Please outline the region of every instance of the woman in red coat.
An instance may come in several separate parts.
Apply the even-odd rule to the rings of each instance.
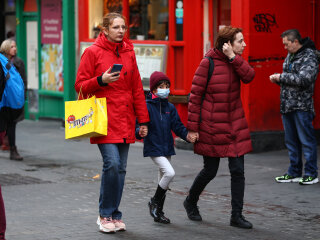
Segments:
[[[255,75],[253,68],[240,56],[246,46],[241,29],[228,26],[220,30],[216,41],[215,48],[208,51],[205,56],[213,58],[214,68],[213,74],[206,89],[207,78],[209,65],[209,60],[205,58],[202,60],[194,76],[192,84],[190,99],[188,107],[188,122],[187,127],[189,131],[198,133],[198,140],[194,146],[194,152],[203,156],[204,162],[204,166],[196,178],[184,203],[189,219],[197,221],[201,221],[202,219],[198,211],[197,202],[201,193],[209,182],[215,177],[219,166],[220,158],[228,157],[231,177],[232,213],[229,225],[244,228],[252,228],[252,224],[243,218],[242,213],[245,181],[244,174],[244,155],[252,150],[250,134],[241,101],[240,94],[241,80],[244,84],[252,81]],[[203,94],[205,97],[202,103]]]
[[[125,225],[122,220],[122,212],[118,209],[121,200],[123,189],[126,171],[127,158],[129,149],[129,144],[135,142],[135,124],[137,119],[140,124],[140,129],[142,136],[146,135],[148,129],[146,123],[149,122],[149,117],[140,76],[137,65],[132,43],[128,39],[124,37],[127,28],[124,17],[120,14],[116,13],[109,13],[103,19],[103,27],[101,32],[93,45],[86,49],[82,56],[76,79],[75,88],[79,94],[80,90],[85,97],[94,95],[99,98],[105,97],[107,101],[108,121],[108,135],[100,137],[91,138],[91,143],[98,144],[103,160],[103,167],[100,192],[99,205],[99,216],[97,221],[100,231],[107,232],[113,232],[126,229]],[[111,73],[112,64],[120,64],[123,66],[120,72]]]

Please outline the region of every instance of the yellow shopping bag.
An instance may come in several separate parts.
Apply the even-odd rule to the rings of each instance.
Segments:
[[[67,101],[65,103],[65,139],[70,139],[91,137],[95,137],[105,135],[107,135],[107,128],[108,124],[107,115],[107,109],[106,98],[97,98],[94,96],[85,100]]]

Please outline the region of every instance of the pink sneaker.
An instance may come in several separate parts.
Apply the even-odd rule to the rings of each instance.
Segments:
[[[113,222],[115,226],[115,231],[124,231],[126,230],[126,226],[121,219],[117,220],[119,219],[114,219]]]
[[[106,233],[114,232],[116,231],[115,226],[111,217],[109,218],[102,218],[99,216],[98,215],[97,223],[99,227],[99,230],[102,232],[108,232]]]

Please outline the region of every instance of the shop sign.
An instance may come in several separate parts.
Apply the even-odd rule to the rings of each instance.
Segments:
[[[61,42],[61,18],[62,20],[61,11],[61,1],[53,0],[42,0],[41,3],[41,43],[44,44],[60,44]]]
[[[137,63],[141,78],[143,85],[144,90],[149,90],[149,79],[151,74],[155,71],[167,72],[166,71],[167,49],[167,45],[159,44],[134,44],[134,49]]]
[[[176,24],[183,24],[183,3],[182,1],[178,1],[177,4],[177,8],[175,10]]]

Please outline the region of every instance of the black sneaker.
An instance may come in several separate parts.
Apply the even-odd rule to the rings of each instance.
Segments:
[[[253,226],[250,222],[246,220],[242,214],[235,214],[237,215],[232,215],[230,221],[230,225],[236,227],[248,229],[251,229]]]
[[[195,204],[190,204],[186,199],[183,203],[184,206],[186,210],[188,218],[191,220],[196,221],[202,221],[202,218],[199,212],[199,207]]]
[[[314,184],[319,182],[318,178],[316,177],[308,176],[304,176],[299,182],[300,185],[309,185]]]
[[[283,175],[275,178],[275,181],[281,183],[297,182],[299,182],[301,179],[301,177],[296,177],[286,174]]]

